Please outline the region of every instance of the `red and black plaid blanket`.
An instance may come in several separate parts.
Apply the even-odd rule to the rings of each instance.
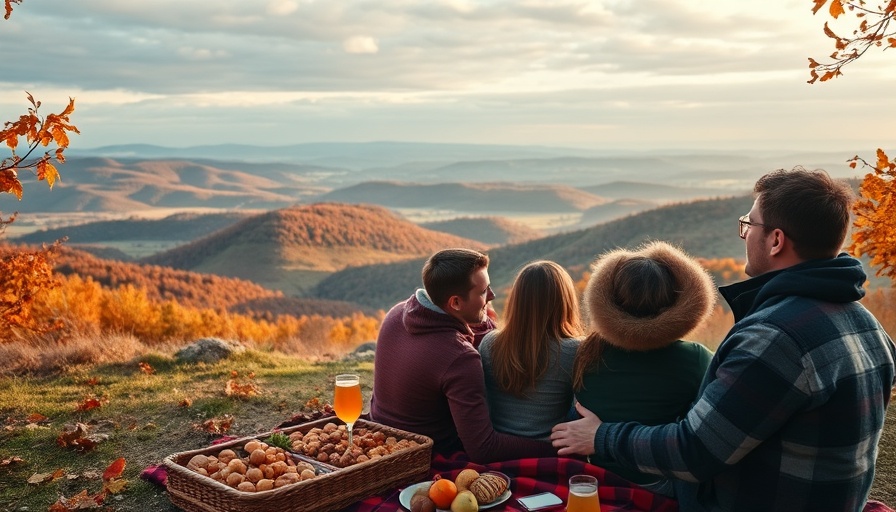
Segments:
[[[562,458],[521,459],[483,465],[471,463],[464,453],[458,453],[448,458],[436,455],[432,462],[430,477],[438,474],[445,478],[454,478],[462,469],[471,468],[480,472],[489,471],[498,471],[510,476],[512,497],[495,510],[525,512],[515,499],[522,497],[548,491],[552,492],[565,501],[568,494],[567,484],[570,476],[580,474],[589,474],[597,477],[599,484],[599,494],[602,512],[623,511],[678,512],[677,501],[649,492],[601,468],[576,459]],[[343,510],[343,512],[388,512],[404,510],[399,502],[400,489],[395,489],[380,495],[371,497]]]
[[[599,484],[599,495],[603,512],[623,511],[674,512],[679,510],[676,500],[652,493],[602,468],[576,459],[562,458],[521,459],[483,465],[470,462],[464,453],[458,453],[449,457],[435,456],[431,464],[430,478],[437,474],[452,479],[463,469],[470,468],[480,471],[498,471],[510,476],[512,497],[495,510],[514,512],[525,512],[516,500],[521,497],[548,491],[552,492],[565,501],[568,495],[567,483],[570,476],[578,474],[589,474],[597,477]],[[341,512],[391,512],[404,510],[399,501],[400,488],[372,496],[347,508]],[[160,485],[166,485],[167,473],[164,466],[150,466],[143,471],[140,477]],[[888,506],[878,501],[870,500],[862,512],[896,512]]]

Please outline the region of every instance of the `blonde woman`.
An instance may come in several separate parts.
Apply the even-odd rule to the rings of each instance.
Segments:
[[[503,328],[489,333],[483,339],[479,347],[483,365],[490,416],[495,430],[524,437],[547,439],[554,425],[565,419],[573,401],[573,365],[583,330],[581,325],[577,296],[573,282],[568,273],[559,264],[549,261],[537,261],[528,264],[516,276],[503,312]]]
[[[671,423],[686,413],[695,399],[712,355],[703,345],[680,340],[711,314],[715,301],[716,291],[711,277],[697,262],[680,250],[664,242],[653,242],[636,251],[616,250],[603,255],[594,262],[584,298],[592,331],[582,344],[576,359],[574,377],[577,401],[606,421],[636,421],[646,425]],[[605,465],[608,469],[640,485],[658,481],[657,475],[647,475],[613,465]]]

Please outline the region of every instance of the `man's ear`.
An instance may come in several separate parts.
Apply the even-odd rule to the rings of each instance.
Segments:
[[[457,311],[461,310],[460,309],[460,297],[456,295],[449,297],[447,304],[447,307],[452,310]]]
[[[789,240],[781,229],[775,229],[772,234],[773,235],[770,250],[770,255],[775,256],[783,253],[787,247],[791,244],[791,241]]]

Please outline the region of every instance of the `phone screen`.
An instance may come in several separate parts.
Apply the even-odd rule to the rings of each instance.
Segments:
[[[529,496],[517,499],[518,501],[527,511],[534,511],[555,506],[562,505],[563,501],[556,495],[550,492],[543,493]]]

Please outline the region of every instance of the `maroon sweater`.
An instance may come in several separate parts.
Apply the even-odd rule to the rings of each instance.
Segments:
[[[484,332],[495,327],[489,319],[481,332],[474,333],[468,325],[449,315],[427,308],[413,296],[390,310],[383,322],[378,336],[375,360],[373,394],[371,399],[370,416],[374,421],[431,437],[434,441],[434,451],[442,453],[465,450],[472,461],[482,463],[530,457],[554,457],[557,453],[549,443],[498,433],[492,427],[487,406],[483,371],[479,354],[474,346]]]

